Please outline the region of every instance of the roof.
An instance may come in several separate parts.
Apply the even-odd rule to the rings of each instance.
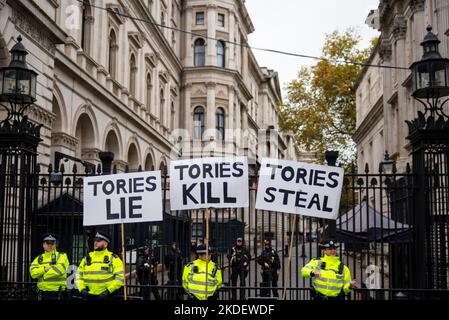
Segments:
[[[383,215],[370,206],[366,201],[362,201],[361,203],[340,217],[337,221],[337,232],[351,236],[361,237],[367,240],[379,240],[387,237],[400,235],[412,229],[410,225],[396,221],[388,217]]]

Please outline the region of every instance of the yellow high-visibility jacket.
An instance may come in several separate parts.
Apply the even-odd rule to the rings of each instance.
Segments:
[[[124,268],[122,260],[116,255],[106,249],[101,251],[93,251],[88,254],[88,257],[84,257],[81,261],[75,277],[75,282],[77,287],[80,292],[84,289],[88,289],[90,295],[99,295],[106,290],[108,290],[110,294],[124,286]]]
[[[59,252],[55,249],[49,252],[45,252],[35,258],[29,267],[30,275],[33,279],[37,279],[37,286],[39,290],[46,291],[54,291],[65,290],[67,286],[66,281],[67,275],[66,271],[69,265],[69,261],[66,253]],[[49,268],[46,272],[45,268]]]
[[[301,269],[302,277],[311,278],[311,271],[320,271],[320,277],[313,277],[313,286],[316,291],[328,297],[335,297],[339,295],[343,289],[344,293],[352,292],[350,287],[351,279],[350,269],[346,266],[342,265],[340,258],[337,256],[329,256],[325,255],[319,259],[313,259]]]
[[[200,259],[194,260],[196,261],[191,262],[184,267],[183,274],[183,286],[187,293],[194,295],[197,299],[202,300],[206,300],[214,294],[216,290],[222,286],[222,274],[221,272],[213,261],[209,261],[208,264],[204,261]],[[206,292],[206,280],[207,282],[207,295]],[[208,271],[206,276],[206,264]]]

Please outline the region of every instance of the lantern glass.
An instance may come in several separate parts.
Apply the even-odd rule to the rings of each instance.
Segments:
[[[4,89],[3,94],[10,95],[14,95],[16,94],[17,84],[17,70],[15,69],[6,69],[4,75]]]
[[[29,72],[25,70],[20,70],[18,73],[18,80],[17,78],[18,88],[17,93],[23,95],[30,95],[30,87],[31,83],[30,78],[30,72]]]
[[[35,73],[31,73],[30,75],[31,79],[30,84],[30,95],[32,99],[35,99],[36,97],[36,75]]]
[[[434,62],[433,67],[433,69],[435,76],[433,85],[443,87],[448,86],[447,75],[448,72],[447,67],[448,69],[447,63],[437,61],[439,62]]]

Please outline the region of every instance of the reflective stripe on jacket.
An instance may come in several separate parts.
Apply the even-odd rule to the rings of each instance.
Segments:
[[[59,252],[55,250],[45,252],[34,259],[29,268],[30,276],[38,281],[37,286],[39,290],[46,291],[54,291],[65,290],[67,286],[66,281],[67,275],[66,271],[69,265],[69,261],[66,253]],[[45,268],[49,268],[46,272]]]
[[[111,293],[124,286],[124,273],[123,262],[118,256],[114,255],[106,249],[101,251],[94,251],[89,253],[90,259],[90,264],[85,257],[81,261],[75,278],[75,282],[77,287],[80,292],[84,289],[88,289],[90,295],[99,295],[107,290]]]
[[[302,277],[311,278],[311,271],[320,271],[320,277],[313,277],[313,286],[316,291],[328,297],[335,297],[339,295],[343,289],[344,293],[352,292],[350,287],[351,279],[350,269],[344,265],[341,275],[339,272],[339,268],[341,261],[338,256],[329,256],[325,255],[319,259],[313,259],[301,269]],[[322,266],[324,261],[325,266],[323,270]]]
[[[197,299],[201,300],[205,300],[213,295],[217,289],[219,289],[222,285],[222,275],[221,270],[217,269],[215,270],[216,266],[213,261],[209,261],[207,266],[207,262],[200,259],[198,259],[188,264],[184,267],[183,276],[183,286],[187,293],[194,295]],[[207,271],[208,275],[206,277],[206,264],[208,269]],[[195,266],[199,268],[195,273]],[[207,296],[206,293],[206,280],[207,282]]]

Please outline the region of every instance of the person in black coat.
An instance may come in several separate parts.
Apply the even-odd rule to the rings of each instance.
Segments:
[[[181,252],[178,248],[176,242],[173,242],[168,252],[165,256],[164,261],[165,266],[168,271],[169,285],[181,286],[182,284],[183,260],[184,260]],[[182,294],[182,290],[178,289],[174,289],[170,288],[168,291],[168,295],[170,300],[176,299],[177,300],[181,300]]]
[[[227,255],[231,269],[231,281],[232,287],[236,287],[238,278],[240,278],[240,300],[245,300],[245,289],[241,289],[247,285],[245,280],[248,274],[248,270],[251,257],[250,253],[243,244],[243,239],[240,237],[236,239],[236,246],[232,247]],[[236,301],[237,297],[237,289],[232,289],[232,295],[231,299]]]
[[[269,288],[271,285],[274,297],[278,297],[278,290],[276,289],[279,276],[281,265],[280,259],[278,254],[272,247],[270,240],[264,240],[264,248],[261,254],[257,259],[257,263],[262,266],[262,282],[261,287]],[[270,289],[261,289],[261,296],[266,297],[270,296]]]
[[[138,249],[138,256],[136,266],[137,276],[139,283],[143,286],[154,285],[158,285],[157,276],[157,269],[159,261],[158,260],[154,253],[154,246],[146,246]],[[149,300],[150,296],[149,287],[141,287],[141,294],[144,300]],[[153,287],[151,290],[158,301],[161,297],[157,288]]]

